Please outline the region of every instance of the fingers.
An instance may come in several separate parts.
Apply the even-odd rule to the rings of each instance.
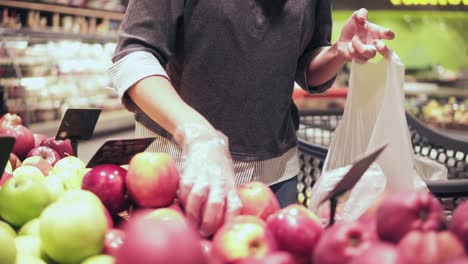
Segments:
[[[389,49],[385,44],[383,41],[379,40],[375,40],[374,43],[374,45],[379,53],[383,56],[385,57],[389,54],[390,50]]]
[[[225,203],[225,196],[223,192],[218,189],[212,189],[208,197],[203,215],[203,218],[201,222],[200,229],[200,233],[203,237],[207,237],[211,235],[221,226],[223,222],[223,218]]]
[[[353,13],[352,17],[356,23],[360,24],[364,24],[366,21],[368,17],[368,13],[367,9],[363,8],[361,8]]]
[[[193,224],[198,227],[200,223],[200,219],[202,215],[203,206],[207,200],[209,193],[209,188],[207,184],[195,184],[192,188],[187,198],[185,206],[185,212],[188,220]]]
[[[391,40],[395,38],[395,34],[392,30],[372,23],[368,23],[368,29],[372,38],[377,39],[384,39]]]
[[[239,215],[242,205],[242,203],[238,195],[236,190],[235,189],[230,191],[227,195],[226,200],[227,200],[226,209],[225,222],[229,221],[236,216]]]
[[[355,59],[359,61],[365,62],[374,57],[376,57],[375,56],[377,52],[376,48],[372,45],[367,45],[361,42],[357,36],[356,36],[352,38],[351,45],[348,45],[348,50],[351,56]]]

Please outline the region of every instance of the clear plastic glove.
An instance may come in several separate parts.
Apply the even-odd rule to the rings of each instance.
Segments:
[[[342,30],[338,43],[338,50],[343,54],[346,59],[350,61],[354,59],[358,62],[366,62],[375,56],[377,52],[385,56],[387,55],[389,50],[382,40],[383,39],[392,40],[395,36],[394,32],[391,30],[372,23],[367,20],[368,16],[368,11],[363,8],[361,10],[355,11],[345,24]]]
[[[202,236],[207,236],[211,235],[227,220],[238,214],[242,205],[240,199],[237,194],[236,186],[234,180],[234,172],[229,150],[227,137],[220,132],[197,125],[187,125],[177,129],[174,135],[175,138],[182,148],[181,173],[181,178],[179,190],[179,198],[184,206],[187,217],[194,225],[198,227]]]

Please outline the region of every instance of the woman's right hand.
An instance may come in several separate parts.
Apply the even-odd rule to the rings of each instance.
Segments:
[[[173,136],[182,148],[181,178],[178,197],[183,204],[187,217],[191,223],[198,227],[202,236],[206,237],[211,235],[226,221],[238,214],[241,208],[242,204],[237,192],[234,180],[234,172],[232,162],[230,156],[227,137],[220,132],[197,125],[185,125],[181,128],[178,128]]]

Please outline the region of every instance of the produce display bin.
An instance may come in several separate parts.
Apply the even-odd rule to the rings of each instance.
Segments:
[[[438,197],[448,215],[461,202],[468,199],[468,142],[461,141],[448,137],[433,130],[415,118],[410,113],[406,114],[407,121],[410,131],[413,148],[415,153],[429,158],[447,167],[448,171],[448,180],[444,181],[433,181],[427,182],[427,186],[432,193]],[[333,133],[342,117],[343,109],[334,109],[332,110],[305,110],[300,112],[300,126],[298,132],[297,131],[301,168],[298,181],[298,202],[308,205],[313,185],[321,174],[321,170],[324,162]]]

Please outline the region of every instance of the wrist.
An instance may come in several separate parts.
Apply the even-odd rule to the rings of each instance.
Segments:
[[[173,135],[176,142],[181,146],[198,142],[211,140],[219,138],[221,133],[216,130],[210,126],[206,126],[194,123],[186,124],[176,128],[174,135]]]

